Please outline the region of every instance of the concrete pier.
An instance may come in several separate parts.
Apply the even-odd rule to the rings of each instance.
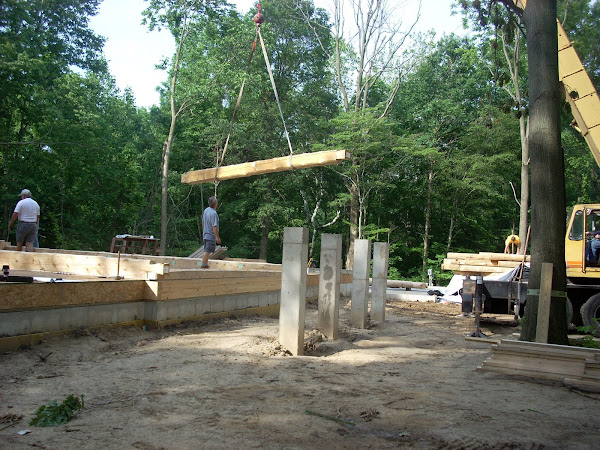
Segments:
[[[321,234],[320,270],[318,312],[318,329],[326,336],[333,341],[338,338],[340,282],[342,264],[341,260],[342,246],[342,239],[341,235],[335,234]]]
[[[308,255],[308,228],[286,227],[284,231],[284,236],[282,262],[281,291],[279,325],[279,340],[281,345],[295,356],[303,355],[306,293],[306,286],[307,270],[306,266]]]
[[[385,320],[385,313],[387,286],[387,280],[389,256],[389,243],[377,242],[373,244],[373,271],[371,297],[371,312],[370,316],[371,320],[381,322]]]
[[[354,259],[351,308],[351,314],[350,321],[352,325],[358,328],[366,328],[368,323],[367,315],[368,313],[368,302],[369,282],[370,264],[371,244],[369,240],[363,239],[356,239],[354,245]]]

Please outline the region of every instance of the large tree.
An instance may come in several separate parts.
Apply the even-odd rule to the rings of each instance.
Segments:
[[[90,17],[96,14],[100,0],[59,0],[51,2],[36,0],[27,1],[7,0],[0,3],[0,200],[3,206],[4,220],[12,211],[15,192],[19,192],[26,183],[31,187],[36,176],[22,165],[28,153],[45,144],[44,135],[36,134],[34,129],[38,124],[55,122],[55,113],[53,92],[59,80],[74,67],[101,72],[107,67],[101,57],[103,39],[93,33],[88,26]]]
[[[549,263],[553,264],[552,283],[552,290],[561,293],[566,293],[565,238],[565,202],[564,157],[560,137],[560,106],[562,98],[558,77],[557,28],[556,23],[557,9],[556,0],[529,0],[523,14],[527,40],[530,81],[529,90],[530,112],[530,125],[529,144],[531,159],[532,229],[531,236],[531,268],[529,278],[529,290],[540,290],[542,263]],[[566,297],[552,296],[548,342],[558,344],[567,344]],[[535,339],[539,298],[535,295],[528,295],[526,306],[525,320],[522,330],[521,339],[530,341]]]

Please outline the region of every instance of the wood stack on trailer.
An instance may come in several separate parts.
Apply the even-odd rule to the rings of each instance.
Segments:
[[[523,261],[530,262],[530,255],[521,255],[498,253],[484,252],[480,252],[476,254],[466,253],[454,253],[450,252],[444,260],[442,266],[442,270],[451,270],[457,275],[480,275],[485,276],[493,274],[506,272],[520,265]]]

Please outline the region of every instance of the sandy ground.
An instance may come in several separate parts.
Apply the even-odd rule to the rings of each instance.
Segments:
[[[349,303],[344,299],[340,319],[341,338],[334,342],[320,341],[316,329],[316,305],[308,306],[306,318],[307,355],[300,357],[287,356],[278,345],[278,319],[251,318],[203,323],[188,323],[159,330],[120,329],[82,330],[77,337],[53,338],[34,347],[0,355],[0,423],[0,448],[94,449],[289,448],[455,448],[466,449],[547,448],[600,449],[600,421],[597,414],[600,396],[567,388],[561,384],[474,370],[490,355],[490,345],[464,341],[463,335],[473,330],[473,319],[458,318],[458,305],[398,302],[389,304],[385,322],[361,331],[348,325]],[[65,426],[42,428],[28,425],[34,410],[54,399],[60,402],[70,394],[85,395],[85,407]],[[516,328],[485,322],[482,330],[495,337],[511,337]],[[7,418],[23,415],[21,420],[11,425]],[[29,434],[19,435],[20,430],[31,430]]]

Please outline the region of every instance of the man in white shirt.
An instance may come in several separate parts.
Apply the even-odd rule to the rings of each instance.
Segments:
[[[27,189],[23,189],[20,194],[21,199],[17,204],[8,225],[9,233],[14,221],[18,219],[18,223],[16,235],[17,245],[17,251],[21,251],[24,243],[28,252],[33,251],[33,245],[37,231],[40,214],[40,208],[38,203],[31,198],[31,192]]]

